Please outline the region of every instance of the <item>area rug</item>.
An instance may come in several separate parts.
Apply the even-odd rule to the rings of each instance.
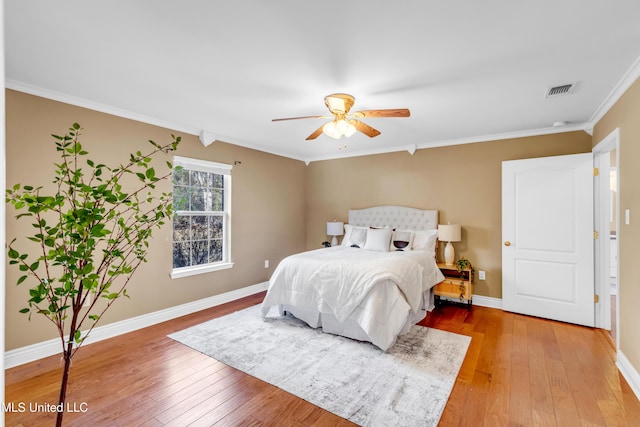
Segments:
[[[324,333],[311,327],[291,316],[282,317],[273,309],[265,319],[260,316],[259,305],[248,308],[169,335],[169,337],[226,364],[267,382],[361,426],[437,426],[470,343],[470,337],[416,325],[406,334],[400,337],[394,346],[386,352],[370,344]]]

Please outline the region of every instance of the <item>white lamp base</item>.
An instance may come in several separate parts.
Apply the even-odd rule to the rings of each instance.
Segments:
[[[448,265],[452,265],[454,264],[455,256],[455,251],[453,246],[451,242],[448,242],[445,248],[444,254],[445,256],[445,264]]]
[[[331,246],[336,246],[338,245],[338,241],[336,236],[333,236],[332,240],[331,241]]]

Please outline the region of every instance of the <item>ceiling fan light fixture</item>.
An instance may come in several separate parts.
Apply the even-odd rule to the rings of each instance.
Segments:
[[[349,123],[348,126],[348,127],[347,131],[343,134],[347,137],[349,137],[356,133],[357,130],[355,126]]]
[[[349,137],[355,133],[356,129],[354,125],[343,119],[339,119],[326,123],[323,127],[323,133],[330,137],[335,139],[339,139],[343,136]]]
[[[343,136],[348,137],[352,136],[355,132],[360,132],[371,138],[379,136],[381,132],[358,119],[369,118],[402,117],[410,117],[410,112],[407,108],[399,109],[388,109],[366,110],[359,111],[352,113],[349,112],[354,103],[355,99],[352,95],[341,93],[335,93],[325,97],[325,104],[332,116],[306,116],[272,119],[273,122],[289,120],[319,118],[323,119],[332,118],[332,120],[319,127],[308,136],[305,140],[314,140],[323,133],[328,136],[334,139],[339,139]]]
[[[349,137],[354,134],[356,130],[355,126],[348,122],[347,120],[342,119],[337,121],[336,126],[336,127],[341,134],[347,137]]]
[[[342,134],[338,129],[335,121],[333,121],[326,123],[323,127],[323,133],[328,136],[335,139],[340,139],[342,135]]]

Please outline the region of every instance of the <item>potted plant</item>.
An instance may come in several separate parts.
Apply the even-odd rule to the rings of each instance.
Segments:
[[[468,259],[461,257],[456,263],[456,268],[459,274],[460,272],[460,277],[463,281],[468,279],[465,274],[466,270],[470,269],[470,272],[473,273],[473,269],[472,265]],[[465,291],[465,287],[462,283],[460,286],[460,300],[464,299]]]
[[[456,267],[457,271],[461,274],[461,278],[466,281],[465,276],[465,270],[468,269],[472,269],[472,264],[466,258],[462,257],[456,262]]]

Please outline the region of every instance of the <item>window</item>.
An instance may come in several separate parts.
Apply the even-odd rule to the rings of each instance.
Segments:
[[[174,209],[173,226],[173,269],[170,277],[176,278],[229,268],[233,265],[230,259],[231,165],[217,163],[175,156],[173,178],[173,205]]]

